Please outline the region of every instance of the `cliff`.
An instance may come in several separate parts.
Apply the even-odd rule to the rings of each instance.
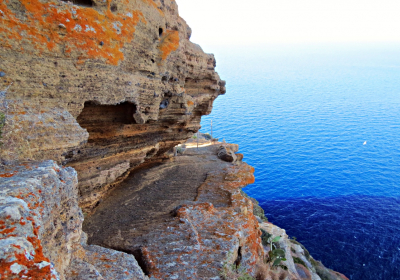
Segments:
[[[213,100],[225,92],[225,84],[215,71],[215,59],[190,41],[191,30],[178,14],[177,5],[173,0],[140,0],[108,1],[88,0],[61,1],[29,0],[0,0],[0,135],[1,139],[0,202],[0,274],[3,279],[164,279],[212,279],[236,277],[238,273],[254,275],[272,266],[264,263],[265,255],[275,244],[262,242],[263,232],[274,232],[272,225],[263,223],[253,213],[253,203],[239,189],[254,181],[253,168],[242,162],[236,145],[215,144],[190,152],[173,156],[169,151],[189,138],[200,129],[200,117],[211,112]],[[282,277],[286,279],[317,279],[315,265],[309,261],[295,266],[287,254],[287,271],[278,267],[265,273],[265,277]],[[345,279],[328,271],[328,279]],[[304,251],[299,246],[294,252],[300,259]],[[281,247],[289,245],[282,231]]]
[[[225,91],[224,84],[214,70],[215,62],[213,55],[205,54],[200,47],[189,41],[191,31],[183,19],[179,18],[176,1],[103,1],[77,0],[73,2],[28,0],[16,1],[0,0],[0,53],[1,89],[1,101],[6,118],[2,133],[2,148],[0,156],[3,163],[8,164],[16,161],[33,160],[53,160],[60,164],[73,167],[78,173],[81,207],[91,209],[101,197],[131,170],[148,159],[162,154],[191,136],[198,130],[201,115],[210,113],[214,99]]]

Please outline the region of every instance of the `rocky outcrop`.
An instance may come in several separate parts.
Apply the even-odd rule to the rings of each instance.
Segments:
[[[210,113],[214,99],[225,91],[225,84],[214,70],[215,62],[213,55],[205,54],[200,47],[189,41],[191,30],[179,15],[176,2],[172,0],[105,1],[89,0],[64,1],[56,0],[0,0],[0,70],[3,76],[0,83],[2,111],[5,115],[5,124],[2,130],[2,148],[0,154],[3,164],[23,160],[54,160],[60,164],[71,166],[78,172],[80,200],[80,205],[85,211],[93,208],[100,199],[135,167],[153,157],[161,155],[174,146],[183,142],[198,130],[201,115]]]
[[[65,168],[58,166],[54,161],[46,161],[38,164],[33,163],[15,167],[0,174],[0,192],[0,279],[133,279],[147,279],[132,255],[96,246],[90,246],[86,244],[85,235],[82,231],[83,216],[78,204],[77,173],[70,167]]]
[[[285,257],[286,261],[281,262],[288,268],[284,270],[280,267],[276,267],[270,274],[276,277],[278,275],[285,275],[286,279],[315,280],[348,280],[348,278],[341,274],[325,267],[322,263],[315,260],[313,258],[303,245],[295,240],[289,238],[285,230],[267,222],[262,222],[260,225],[260,229],[274,237],[279,236],[281,237],[276,246],[285,251]],[[267,252],[271,250],[270,244],[263,242],[265,251]]]
[[[236,154],[235,154],[238,150],[238,145],[221,145],[218,150],[217,154],[219,158],[225,161],[230,162],[234,162],[238,159]]]
[[[253,168],[242,162],[228,163],[217,158],[220,142],[197,148],[188,144],[186,154],[166,159],[160,164],[149,166],[133,174],[96,208],[95,213],[86,217],[84,228],[89,237],[82,231],[83,216],[78,204],[77,174],[71,167],[59,167],[54,161],[21,165],[1,173],[0,225],[0,275],[2,279],[144,279],[232,279],[251,275],[261,279],[349,280],[341,274],[328,269],[313,259],[303,245],[288,238],[285,231],[261,219],[262,212],[252,212],[257,208],[247,196],[243,195],[241,188],[254,181]],[[281,238],[276,246],[285,251],[284,270],[268,261],[268,253],[271,249],[270,243],[265,243],[265,234]]]
[[[199,147],[187,145],[185,154],[167,160],[163,163],[131,174],[124,184],[120,186],[96,208],[96,212],[85,220],[84,229],[88,234],[90,243],[134,254],[139,260],[148,275],[157,279],[209,279],[218,278],[224,262],[232,263],[239,258],[242,265],[249,273],[255,272],[255,264],[262,258],[263,253],[257,219],[253,216],[251,201],[240,194],[240,188],[254,181],[253,168],[244,163],[234,165],[218,160],[217,151],[220,144]]]
[[[32,279],[50,279],[63,272],[70,262],[71,255],[68,251],[79,243],[83,216],[77,202],[77,183],[76,172],[71,168],[61,168],[53,162],[47,161],[43,163],[19,166],[0,174],[1,179],[0,184],[1,195],[0,202],[1,230],[0,234],[1,250],[0,254],[2,279],[20,279],[24,276],[28,276]]]
[[[237,153],[238,145],[204,142],[198,149],[189,143],[182,154],[167,152],[199,131],[201,116],[211,112],[213,102],[218,95],[225,93],[225,84],[215,71],[215,59],[190,41],[191,30],[179,15],[175,0],[72,0],[0,0],[0,271],[1,279],[233,279],[248,275],[269,279],[319,279],[346,279],[307,257],[304,247],[288,240],[284,233],[261,219],[262,212],[240,189],[254,180],[253,168],[242,162],[243,155]],[[265,262],[269,246],[262,246],[262,229],[282,236],[280,247],[285,248],[287,272]]]

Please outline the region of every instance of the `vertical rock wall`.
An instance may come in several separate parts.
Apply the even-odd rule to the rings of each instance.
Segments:
[[[211,112],[213,100],[225,92],[225,84],[215,71],[216,62],[213,55],[205,54],[200,47],[190,42],[191,30],[180,16],[175,0],[0,0],[0,275],[4,279],[147,279],[133,255],[93,245],[87,245],[85,235],[81,230],[83,217],[81,210],[90,211],[117,184],[142,163],[162,158],[165,152],[192,136],[199,129],[201,116]],[[243,164],[239,168],[235,166],[226,174],[209,174],[208,181],[200,187],[196,203],[182,206],[176,213],[176,231],[170,234],[178,242],[190,232],[186,245],[178,246],[173,242],[168,247],[179,262],[187,257],[199,273],[194,277],[191,270],[170,264],[168,256],[160,253],[159,243],[149,244],[145,253],[154,277],[161,279],[166,275],[182,275],[188,279],[218,279],[220,270],[227,267],[236,270],[240,263],[249,274],[256,275],[257,265],[264,257],[264,249],[260,243],[261,234],[257,220],[253,214],[251,201],[241,196],[238,189],[253,180],[251,168]],[[288,279],[295,279],[304,268],[298,265]]]
[[[96,246],[87,246],[82,227],[83,216],[78,204],[78,188],[76,171],[69,167],[65,168],[58,166],[54,161],[47,161],[40,163],[25,164],[4,170],[0,174],[0,279],[7,279],[147,279],[133,256],[120,252]]]
[[[191,30],[179,15],[176,2],[172,0],[109,0],[105,1],[89,0],[62,1],[52,0],[0,0],[0,71],[2,76],[0,82],[0,104],[6,121],[2,131],[0,158],[3,164],[24,160],[51,160],[74,167],[78,173],[80,192],[80,205],[86,209],[91,209],[103,195],[136,166],[153,157],[161,154],[190,137],[198,129],[201,115],[210,113],[214,99],[225,91],[224,83],[215,71],[215,60],[213,55],[205,54],[200,47],[189,41]]]

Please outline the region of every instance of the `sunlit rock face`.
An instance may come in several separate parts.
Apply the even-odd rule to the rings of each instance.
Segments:
[[[89,243],[133,254],[149,277],[156,279],[218,279],[224,265],[231,268],[235,262],[247,273],[255,274],[256,264],[263,259],[263,249],[261,243],[261,232],[256,218],[253,214],[252,202],[241,194],[239,189],[254,181],[253,168],[243,162],[228,163],[218,158],[217,153],[221,143],[198,148],[187,146],[185,153],[169,159],[160,164],[141,170],[130,175],[126,181],[115,189],[112,194],[103,200],[92,215],[85,220],[83,228],[88,235]],[[237,149],[237,145],[226,144],[227,148]]]
[[[0,69],[2,76],[0,83],[0,104],[6,116],[5,126],[2,130],[2,149],[0,154],[3,164],[27,159],[40,160],[52,159],[59,163],[74,167],[78,173],[80,193],[80,205],[86,210],[91,209],[103,195],[136,166],[145,161],[161,154],[190,137],[198,129],[201,115],[210,113],[214,99],[225,91],[225,84],[215,71],[215,60],[213,55],[205,54],[200,47],[189,41],[191,30],[179,15],[176,2],[171,0],[107,1],[78,0],[74,1],[0,0]]]
[[[76,171],[69,167],[61,167],[52,161],[45,161],[40,163],[25,164],[2,170],[0,174],[0,278],[5,279],[134,279],[142,280],[148,279],[143,273],[136,260],[132,255],[97,246],[87,245],[85,235],[82,231],[83,214],[78,205],[78,187]]]
[[[271,265],[264,264],[266,248],[262,246],[259,219],[253,213],[253,203],[239,189],[254,181],[254,169],[241,161],[243,155],[235,153],[239,147],[230,144],[219,151],[221,142],[209,153],[193,153],[169,158],[165,152],[189,138],[199,129],[201,116],[211,112],[213,100],[225,92],[225,84],[214,70],[216,65],[213,55],[205,54],[200,47],[189,41],[191,30],[178,14],[176,1],[170,0],[77,0],[71,1],[21,0],[0,0],[0,246],[0,279],[150,279],[219,279],[224,268],[235,274],[239,265],[246,274],[256,276],[260,262],[266,270]],[[141,200],[135,199],[136,214],[101,211],[109,197],[116,196],[117,190],[133,174],[156,163],[174,169],[176,177],[166,168],[164,180],[152,175],[149,182],[171,187],[163,192],[143,190]],[[290,275],[281,279],[297,279],[312,276],[304,265],[292,262]],[[153,215],[153,204],[147,209],[136,205],[149,199],[157,202],[161,216]],[[101,235],[98,225],[114,217],[114,222],[101,227],[105,230]],[[82,231],[84,211],[87,215],[86,226],[89,237]],[[149,217],[150,227],[134,216]],[[127,208],[130,202],[111,206]],[[142,225],[141,231],[136,231],[131,225]],[[136,194],[121,193],[124,199]],[[186,199],[177,200],[177,192]]]

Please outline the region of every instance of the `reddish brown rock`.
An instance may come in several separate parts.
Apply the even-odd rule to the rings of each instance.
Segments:
[[[261,233],[257,219],[253,214],[253,205],[249,199],[241,195],[240,188],[254,182],[253,168],[244,163],[232,164],[219,160],[216,153],[221,143],[198,148],[187,146],[186,154],[172,158],[157,166],[147,168],[140,172],[131,174],[123,185],[116,188],[110,196],[100,203],[93,215],[87,218],[84,228],[88,234],[90,243],[131,253],[135,255],[148,275],[157,279],[218,279],[225,263],[231,265],[236,261],[247,273],[255,274],[256,265],[263,257],[263,250],[260,237]]]
[[[259,222],[254,215],[252,202],[240,193],[240,188],[254,181],[253,169],[239,159],[234,165],[217,159],[217,146],[194,151],[187,148],[184,154],[171,159],[166,152],[192,136],[200,127],[200,117],[211,112],[213,102],[218,95],[225,93],[225,84],[216,73],[214,56],[204,53],[199,46],[189,42],[191,30],[179,15],[175,0],[75,0],[71,2],[55,0],[0,0],[0,218],[0,274],[3,279],[119,279],[148,279],[147,274],[156,279],[218,279],[226,267],[235,269],[240,263],[243,273],[255,275],[264,258]],[[88,245],[81,229],[83,216],[80,207],[89,214],[85,225],[90,243],[104,246]],[[237,147],[227,146],[224,157],[232,157],[235,162]],[[340,277],[317,263],[317,270]],[[299,275],[294,268],[286,279],[296,279]],[[140,183],[131,184],[132,177],[138,174]],[[125,186],[128,192],[118,192]]]
[[[147,279],[132,255],[96,246],[86,246],[85,234],[82,235],[82,226],[83,216],[78,204],[77,173],[71,168],[60,167],[52,161],[45,162],[16,166],[11,170],[4,170],[0,174],[0,224],[0,279],[7,279],[133,279]]]
[[[77,0],[73,3],[55,0],[0,0],[0,69],[5,75],[0,82],[0,91],[6,92],[0,96],[0,103],[6,117],[0,154],[3,163],[29,159],[38,160],[52,159],[61,164],[66,164],[77,169],[81,196],[80,205],[86,209],[91,209],[104,194],[135,167],[153,157],[160,155],[188,138],[199,129],[200,116],[210,113],[214,99],[225,91],[224,83],[215,71],[215,60],[213,55],[205,54],[200,47],[189,41],[191,30],[179,15],[176,2],[172,0],[107,1],[87,0]]]
[[[237,155],[234,153],[238,151],[238,145],[228,145],[224,144],[219,147],[217,154],[219,158],[225,161],[229,162],[233,162],[237,161]],[[243,158],[242,156],[241,158]]]

